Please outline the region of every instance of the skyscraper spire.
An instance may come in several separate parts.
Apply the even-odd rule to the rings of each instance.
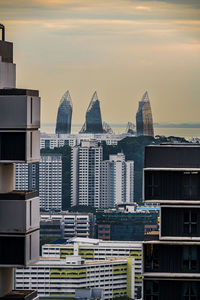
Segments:
[[[62,97],[60,101],[60,102],[57,115],[56,132],[56,134],[67,134],[71,133],[71,128],[72,110],[72,100],[69,91],[67,90]]]
[[[141,100],[140,102],[139,100],[139,105],[138,110],[136,116],[136,124],[137,134],[138,136],[143,135],[150,136],[154,136],[153,121],[151,108],[148,92],[146,91],[143,96]]]

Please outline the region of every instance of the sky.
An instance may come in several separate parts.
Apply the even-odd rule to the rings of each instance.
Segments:
[[[6,26],[6,40],[14,42],[14,60],[17,65],[17,87],[35,89],[39,89],[42,102],[42,123],[55,123],[58,105],[63,94],[69,89],[73,103],[73,114],[72,123],[84,124],[85,114],[92,95],[96,89],[101,105],[102,119],[108,123],[125,123],[129,121],[135,123],[135,116],[138,106],[138,102],[146,90],[149,92],[154,122],[171,122],[175,123],[188,122],[200,122],[200,0],[159,0],[155,1],[147,0],[0,0],[0,22]]]

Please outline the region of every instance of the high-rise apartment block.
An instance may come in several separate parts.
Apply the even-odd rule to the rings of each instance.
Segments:
[[[151,300],[179,299],[190,300],[200,299],[200,200],[200,149],[199,145],[189,144],[165,144],[157,146],[150,146],[146,147],[145,156],[144,181],[144,200],[147,202],[159,202],[161,207],[160,220],[160,228],[159,235],[156,240],[146,241],[143,246],[144,274],[144,300],[153,299]]]
[[[70,134],[71,132],[71,128],[72,110],[72,102],[71,97],[69,91],[67,91],[63,96],[61,99],[59,106],[57,115],[56,130],[56,134]]]
[[[146,91],[142,98],[140,102],[139,100],[139,105],[138,110],[136,116],[136,124],[137,136],[154,136],[153,121],[152,113],[151,108],[149,97],[147,92]]]
[[[72,148],[71,171],[71,176],[72,181],[71,188],[71,206],[78,205],[83,205],[90,206],[98,208],[100,207],[100,178],[101,164],[103,156],[103,150],[101,146],[98,146],[98,143],[95,141],[84,141],[81,145],[76,147]]]
[[[35,262],[39,259],[39,199],[37,191],[21,191],[19,192],[14,190],[14,180],[15,176],[14,163],[19,162],[21,163],[38,161],[40,156],[39,141],[40,113],[40,103],[39,92],[35,90],[19,89],[15,88],[15,66],[13,63],[13,44],[5,41],[5,29],[3,25],[0,25],[0,29],[2,29],[2,39],[0,42],[0,295],[1,299],[37,299],[37,292],[29,291],[12,292],[14,285],[14,267],[21,266],[27,266]]]
[[[134,196],[134,161],[125,161],[125,156],[121,152],[116,155],[110,155],[109,161],[103,161],[103,151],[102,146],[98,146],[97,141],[84,141],[81,145],[72,148],[72,160],[71,170],[72,174],[71,181],[71,205],[83,205],[92,206],[98,208],[107,208],[114,207],[116,204],[128,202],[133,202]]]
[[[17,163],[16,165],[15,178],[15,182],[16,190],[38,190],[40,197],[40,206],[41,210],[49,211],[50,210],[54,210],[58,211],[62,210],[62,154],[50,154],[46,155],[42,154],[39,163],[33,163],[29,164],[25,163],[21,164]]]
[[[34,162],[36,163],[16,163],[15,166],[15,189],[18,190],[35,190],[39,191],[39,162]]]
[[[47,155],[41,155],[41,157],[39,169],[39,186],[40,204],[40,208],[45,211],[54,210],[58,211],[62,210],[62,155],[58,154],[49,154]]]
[[[134,202],[134,161],[125,161],[125,156],[123,153],[119,153],[115,155],[110,155],[109,160],[107,161],[102,161],[101,172],[101,208],[114,207],[116,204],[128,202]]]

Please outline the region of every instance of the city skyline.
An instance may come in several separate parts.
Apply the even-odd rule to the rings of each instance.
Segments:
[[[0,0],[0,20],[6,27],[6,40],[13,40],[15,45],[15,61],[17,65],[17,85],[28,87],[31,79],[32,86],[40,89],[42,98],[42,123],[55,123],[56,118],[55,111],[58,107],[60,95],[67,89],[73,92],[74,114],[73,123],[84,123],[84,116],[81,111],[86,111],[88,103],[88,96],[96,89],[100,96],[102,114],[109,123],[125,123],[134,119],[140,97],[145,90],[149,90],[154,118],[154,122],[171,122],[175,123],[192,122],[198,122],[199,118],[198,113],[199,108],[198,97],[200,90],[198,82],[200,70],[200,41],[199,36],[200,26],[200,7],[197,0],[187,1],[164,1],[104,0],[100,1],[60,0],[32,0],[28,2],[23,0],[18,1]]]

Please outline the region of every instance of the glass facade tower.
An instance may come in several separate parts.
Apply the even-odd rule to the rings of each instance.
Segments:
[[[63,96],[61,99],[59,106],[57,115],[56,130],[56,134],[70,134],[71,132],[71,128],[72,110],[72,100],[69,91],[67,91]]]
[[[85,123],[82,128],[80,132],[81,133],[103,133],[104,131],[102,123],[101,113],[100,106],[100,102],[97,95],[97,94],[96,90],[95,93],[93,95],[86,113],[86,119]]]
[[[148,136],[154,136],[153,121],[151,107],[149,97],[147,91],[146,91],[143,96],[141,100],[140,102],[139,100],[139,105],[138,110],[136,116],[136,122],[137,136],[143,135]]]

